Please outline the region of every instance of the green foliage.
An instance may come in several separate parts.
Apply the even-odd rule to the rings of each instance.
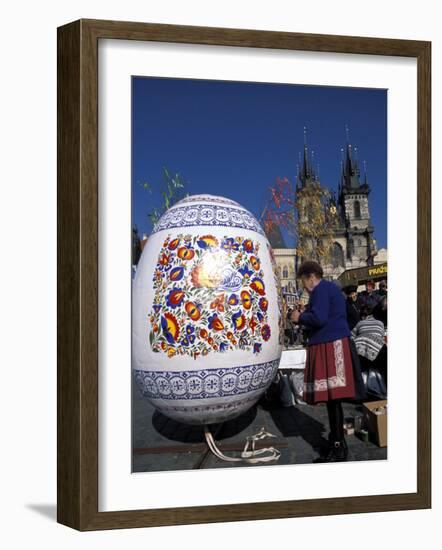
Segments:
[[[158,193],[162,198],[160,206],[152,209],[147,215],[152,225],[155,225],[166,210],[167,210],[177,202],[190,194],[185,192],[186,184],[182,176],[178,173],[171,173],[165,166],[163,169],[163,183],[161,187],[154,186],[149,182],[140,182],[140,186],[151,194],[153,194],[158,188]]]

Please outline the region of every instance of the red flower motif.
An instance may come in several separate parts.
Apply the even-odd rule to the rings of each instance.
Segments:
[[[251,263],[253,268],[257,271],[260,269],[260,260],[254,256],[252,256],[250,257],[250,261]]]
[[[182,247],[178,249],[177,254],[180,259],[185,260],[189,260],[193,258],[195,254],[194,250],[187,247]]]
[[[177,238],[171,241],[168,246],[169,250],[175,250],[179,244],[181,239]]]
[[[194,302],[188,302],[185,304],[185,308],[186,312],[192,320],[196,321],[197,320],[201,317],[201,313],[199,309]]]
[[[255,278],[250,285],[251,288],[256,291],[259,295],[264,296],[265,294],[265,288],[264,283],[261,279]]]
[[[250,253],[253,252],[254,248],[253,245],[253,241],[249,239],[246,239],[243,244],[243,248],[246,252]]]
[[[261,330],[261,332],[262,336],[265,341],[268,341],[271,335],[271,331],[269,325],[264,325]]]
[[[247,310],[251,308],[252,302],[251,296],[249,292],[245,290],[244,289],[241,293],[241,298],[243,306]]]
[[[177,341],[180,333],[180,330],[178,322],[176,318],[173,314],[169,313],[165,313],[161,320],[161,326],[164,334],[168,342],[172,344]]]
[[[197,243],[200,248],[206,249],[209,248],[214,248],[218,246],[218,240],[213,236],[211,235],[201,236]]]
[[[164,266],[168,265],[168,264],[170,260],[170,255],[166,253],[163,253],[160,258],[159,263]]]
[[[225,311],[224,302],[224,294],[220,294],[214,301],[212,301],[210,305],[210,309],[215,309],[220,312],[224,312]]]
[[[216,331],[220,331],[224,329],[224,326],[220,318],[219,318],[216,314],[210,317],[209,318],[209,328],[214,330]]]
[[[255,319],[252,315],[252,317],[249,321],[249,326],[251,329],[254,334],[254,330],[258,324],[255,320]]]

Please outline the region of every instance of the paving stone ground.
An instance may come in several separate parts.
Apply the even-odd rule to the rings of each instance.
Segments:
[[[247,437],[256,433],[263,427],[276,436],[275,440],[268,438],[269,446],[277,442],[283,442],[278,465],[312,463],[319,455],[319,451],[327,443],[328,425],[326,405],[321,404],[314,406],[302,404],[283,408],[278,402],[268,403],[260,402],[245,414],[224,424],[211,426],[212,433],[216,434],[215,441],[219,444],[229,443],[237,444],[240,449],[244,447]],[[246,463],[228,462],[221,460],[210,452],[191,452],[187,449],[189,444],[205,444],[203,427],[185,425],[170,419],[155,410],[134,384],[133,397],[133,447],[138,450],[133,454],[133,472],[144,472],[182,470],[188,470],[196,468],[257,467]],[[349,449],[349,461],[378,460],[387,460],[387,448],[379,448],[374,442],[364,442],[355,435],[345,436]],[[344,403],[344,416],[349,418],[362,414],[362,405]],[[138,449],[168,446],[178,447],[173,452],[145,453]],[[224,451],[228,456],[240,456],[239,451]],[[258,467],[266,467],[266,463]]]

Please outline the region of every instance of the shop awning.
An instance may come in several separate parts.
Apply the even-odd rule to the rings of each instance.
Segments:
[[[378,281],[387,279],[388,271],[387,262],[384,263],[367,267],[357,268],[344,271],[338,278],[338,280],[341,284],[342,287],[353,284],[354,285],[358,285],[363,284],[369,280]]]

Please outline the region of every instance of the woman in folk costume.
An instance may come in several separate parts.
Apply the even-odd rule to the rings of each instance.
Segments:
[[[342,400],[353,400],[363,398],[359,363],[356,369],[354,363],[356,354],[350,339],[351,333],[348,326],[345,300],[341,291],[335,283],[323,279],[323,270],[317,262],[306,261],[301,264],[297,274],[310,296],[309,304],[303,312],[296,310],[292,313],[292,320],[306,327],[309,331],[306,362],[303,399],[309,404],[326,403],[330,427],[329,446],[325,454],[314,462],[334,462],[347,460],[348,450],[344,434],[344,421]]]

